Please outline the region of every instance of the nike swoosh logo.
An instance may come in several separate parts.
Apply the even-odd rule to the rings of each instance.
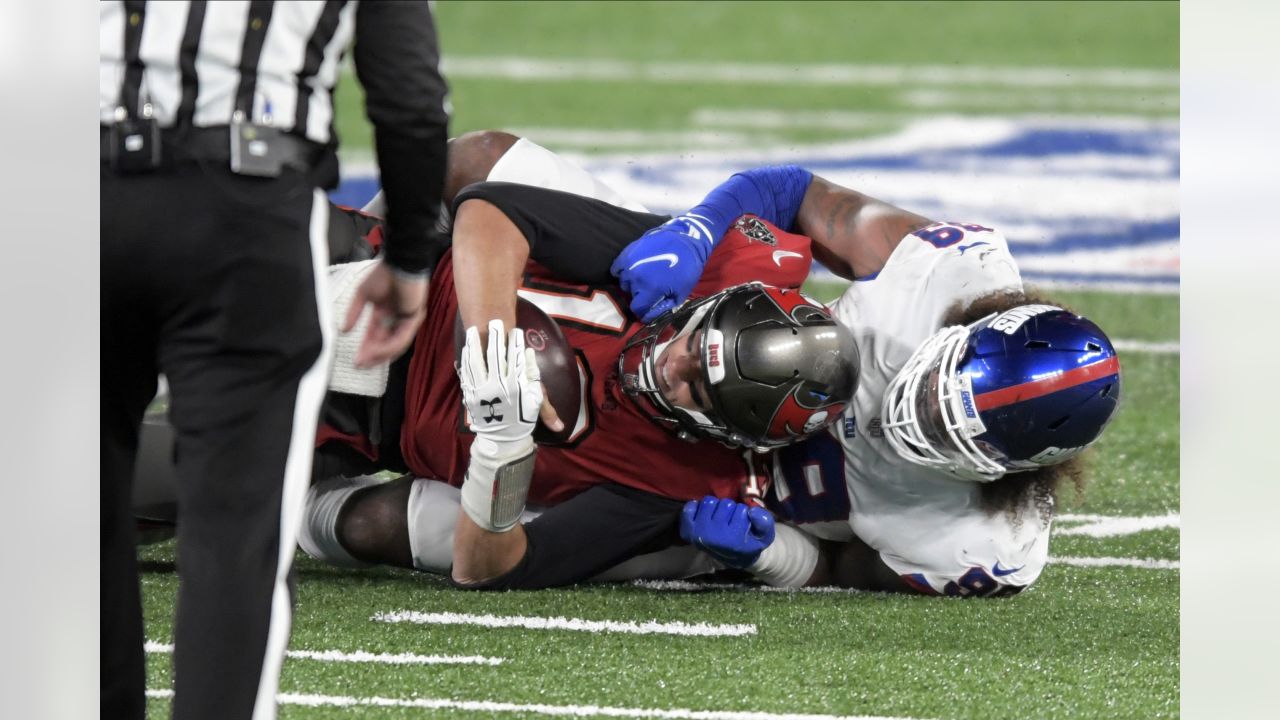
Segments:
[[[677,265],[679,261],[678,256],[673,253],[665,253],[650,257],[634,262],[627,270],[632,270],[641,265],[652,262],[665,261],[669,262],[669,268]]]
[[[992,569],[993,574],[998,577],[1006,576],[1018,571],[1025,566],[1019,566],[1011,569],[1003,568],[1000,565],[999,561],[997,561]]]
[[[772,258],[776,265],[781,266],[780,259],[787,257],[803,258],[802,254],[795,252],[783,250],[775,250],[772,254]]]
[[[967,245],[958,247],[959,254],[963,255],[965,251],[974,247],[985,245],[989,245],[989,243],[984,241],[980,241]]]

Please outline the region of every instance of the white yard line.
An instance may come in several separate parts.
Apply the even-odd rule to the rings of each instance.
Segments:
[[[1053,534],[1059,536],[1086,536],[1098,538],[1128,535],[1144,531],[1180,527],[1180,516],[1174,512],[1161,516],[1136,516],[1136,517],[1064,514],[1056,518]]]
[[[495,666],[505,662],[505,658],[478,656],[418,655],[410,653],[391,654],[381,653],[369,653],[364,651],[342,652],[335,650],[316,651],[298,650],[290,650],[285,654],[290,658],[306,659],[327,662],[342,662],[405,665],[433,665],[440,664],[463,665],[486,665]],[[146,653],[173,653],[173,645],[148,640],[145,644]]]
[[[1173,560],[1106,557],[1049,557],[1049,563],[1082,567],[1123,567],[1147,569],[1165,569],[1180,570],[1180,561]]]
[[[679,720],[915,720],[903,717],[788,713],[775,713],[755,711],[717,711],[711,710],[632,708],[586,705],[557,705],[512,703],[489,701],[472,701],[432,698],[398,699],[394,698],[334,696],[290,693],[279,693],[277,699],[278,704],[311,707],[394,707],[430,710],[455,710],[490,713],[521,713],[557,716],[586,717],[649,718]],[[173,698],[173,691],[169,689],[147,689],[147,697],[161,699]]]
[[[983,91],[922,88],[903,91],[898,98],[906,105],[924,110],[948,109],[958,107],[974,107],[989,111],[1010,108],[1048,110],[1104,109],[1111,112],[1136,111],[1164,111],[1175,112],[1180,108],[1180,97],[1174,87],[1174,92],[1150,93],[1100,93],[1081,90],[1066,93],[1059,91]]]
[[[442,60],[441,69],[446,77],[461,78],[554,81],[627,81],[631,82],[833,86],[982,85],[1055,88],[1060,87],[1152,88],[1177,89],[1179,81],[1179,72],[1112,68],[1094,68],[1037,67],[1029,68],[967,66],[690,62],[637,62],[601,59],[556,59],[525,57],[470,57],[448,56]]]
[[[901,123],[920,117],[914,113],[867,111],[744,109],[733,108],[701,108],[694,111],[691,117],[692,123],[699,126],[781,130],[804,128],[839,130],[855,130]]]
[[[538,630],[564,630],[597,633],[657,634],[709,637],[735,637],[757,634],[757,627],[753,624],[734,624],[716,625],[703,623],[665,622],[651,621],[639,623],[631,621],[595,621],[575,618],[479,615],[456,613],[425,613],[414,611],[397,611],[386,613],[377,613],[370,619],[378,622],[453,625],[469,625],[493,628],[520,628]]]
[[[1116,349],[1123,352],[1129,352],[1159,354],[1180,354],[1180,341],[1153,342],[1127,339],[1117,339],[1112,342]]]
[[[650,131],[623,129],[606,129],[517,126],[506,130],[516,135],[534,139],[541,144],[560,147],[569,146],[579,148],[613,148],[641,146],[645,147],[669,145],[695,146],[701,148],[727,148],[740,147],[748,143],[748,136],[735,132],[705,130],[683,131]]]
[[[1026,281],[1037,288],[1051,289],[1097,291],[1130,294],[1165,295],[1180,295],[1180,285],[1179,281],[1150,283],[1113,281],[1090,282],[1086,284],[1075,280],[1067,281],[1058,281],[1041,278]]]
[[[691,124],[706,128],[728,128],[758,130],[818,129],[839,131],[868,129],[899,125],[927,118],[936,119],[945,117],[1014,119],[1030,124],[1055,122],[1061,124],[1063,118],[1041,108],[1031,111],[998,110],[975,114],[959,115],[951,112],[927,111],[858,111],[815,109],[757,109],[707,107],[694,110],[690,117]],[[1162,120],[1147,120],[1126,115],[1105,116],[1092,113],[1070,119],[1082,127],[1156,127]],[[1020,96],[1016,93],[1006,93],[1010,105]],[[958,103],[956,107],[970,107]]]

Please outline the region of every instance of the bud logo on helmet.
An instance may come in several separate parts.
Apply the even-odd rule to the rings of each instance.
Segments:
[[[717,385],[725,379],[727,370],[723,356],[723,352],[725,340],[723,332],[713,328],[707,328],[705,332],[705,342],[708,348],[707,352],[706,367],[708,382],[712,385]]]
[[[991,329],[1001,331],[1008,335],[1012,335],[1027,321],[1033,317],[1049,312],[1061,311],[1061,308],[1048,305],[1025,305],[1003,313],[996,317],[990,324]]]

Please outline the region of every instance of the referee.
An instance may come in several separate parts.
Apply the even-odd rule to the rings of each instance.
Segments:
[[[170,386],[179,495],[178,562],[180,577],[175,631],[173,716],[181,720],[271,718],[292,616],[290,571],[326,377],[331,322],[325,299],[327,204],[323,191],[337,182],[332,89],[353,36],[355,69],[364,87],[388,209],[384,260],[361,286],[353,311],[373,305],[373,319],[357,359],[372,364],[395,356],[408,345],[422,319],[428,263],[440,251],[433,234],[444,177],[448,117],[434,22],[427,2],[103,2],[100,7],[101,261],[101,333],[107,340],[101,359],[101,717],[119,720],[145,717],[143,631],[129,498],[140,421],[163,372]]]

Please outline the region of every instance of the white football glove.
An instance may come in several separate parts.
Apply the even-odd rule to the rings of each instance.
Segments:
[[[534,469],[535,449],[532,437],[543,399],[543,390],[533,350],[524,348],[523,333],[517,328],[510,333],[510,341],[505,340],[503,322],[493,319],[489,324],[488,352],[482,351],[479,332],[475,326],[468,329],[458,370],[464,403],[470,416],[471,429],[478,435],[471,447],[471,458],[461,492],[462,508],[479,527],[494,532],[506,532],[516,525],[524,508]]]
[[[519,328],[511,330],[508,342],[502,321],[494,319],[488,325],[489,338],[487,351],[482,350],[478,329],[474,326],[468,329],[458,370],[464,403],[470,416],[471,427],[478,437],[502,446],[517,443],[530,439],[538,419],[543,399],[543,391],[533,349],[525,349],[523,333]]]

